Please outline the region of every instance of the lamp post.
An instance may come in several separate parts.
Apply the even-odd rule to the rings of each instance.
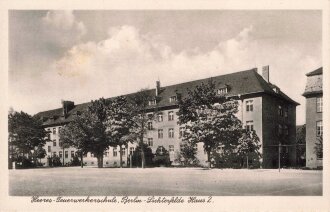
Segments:
[[[280,173],[281,163],[281,143],[279,143],[278,148],[278,167]]]

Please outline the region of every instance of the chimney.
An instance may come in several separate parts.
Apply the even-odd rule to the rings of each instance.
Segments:
[[[263,66],[262,69],[262,76],[266,82],[269,82],[269,66]]]
[[[68,114],[68,112],[74,108],[74,102],[70,101],[66,101],[62,100],[63,116],[66,118]]]
[[[160,80],[156,81],[156,95],[157,97],[160,93],[160,81],[158,81]]]

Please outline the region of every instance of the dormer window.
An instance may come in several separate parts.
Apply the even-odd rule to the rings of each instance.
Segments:
[[[274,87],[273,90],[274,92],[279,93],[279,89],[276,87]]]
[[[148,104],[149,106],[156,105],[156,100],[149,100]]]
[[[217,90],[217,94],[220,95],[226,94],[228,91],[227,87],[222,87],[224,88],[220,88]]]
[[[177,100],[177,96],[171,96],[169,99],[170,102],[173,103],[171,102],[176,102]]]

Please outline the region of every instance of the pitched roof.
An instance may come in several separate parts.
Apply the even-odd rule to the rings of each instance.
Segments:
[[[323,73],[323,67],[321,67],[313,71],[306,74],[306,76],[307,76],[322,75]]]
[[[275,85],[267,82],[258,74],[256,69],[249,69],[251,70],[242,71],[224,75],[192,81],[187,82],[178,84],[161,87],[159,95],[159,100],[157,103],[157,107],[173,106],[177,104],[176,102],[169,102],[170,97],[175,96],[178,92],[183,96],[187,95],[188,89],[192,89],[196,86],[202,83],[207,83],[211,78],[215,84],[217,88],[227,87],[228,91],[228,96],[233,96],[250,94],[259,93],[266,93],[277,97],[296,105],[300,105],[299,104],[280,91],[276,92],[273,89]],[[35,115],[41,117],[49,117],[58,116],[53,120],[48,119],[43,125],[54,125],[69,122],[73,120],[77,111],[82,111],[86,110],[91,103],[77,104],[73,109],[69,111],[67,116],[68,117],[64,118],[62,108],[41,112]],[[150,89],[146,92],[149,92],[153,95],[155,95],[156,89]],[[126,96],[134,95],[134,93],[125,95]]]
[[[306,84],[304,93],[302,95],[306,97],[315,95],[322,94],[323,92],[323,81],[322,83],[323,77],[322,72],[322,67],[306,74],[307,78],[307,82]]]

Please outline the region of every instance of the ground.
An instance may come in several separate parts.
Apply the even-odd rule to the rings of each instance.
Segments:
[[[267,170],[263,169],[253,170],[249,170],[217,169],[207,170],[200,168],[148,168],[144,169],[138,168],[105,168],[101,169],[88,167],[67,167],[63,168],[49,168],[18,170],[10,170],[9,175],[9,195],[16,196],[110,196],[133,196],[137,195],[144,196],[167,196],[171,195],[180,196],[247,196],[263,195],[264,196],[299,196],[322,195],[322,171],[300,170]]]

